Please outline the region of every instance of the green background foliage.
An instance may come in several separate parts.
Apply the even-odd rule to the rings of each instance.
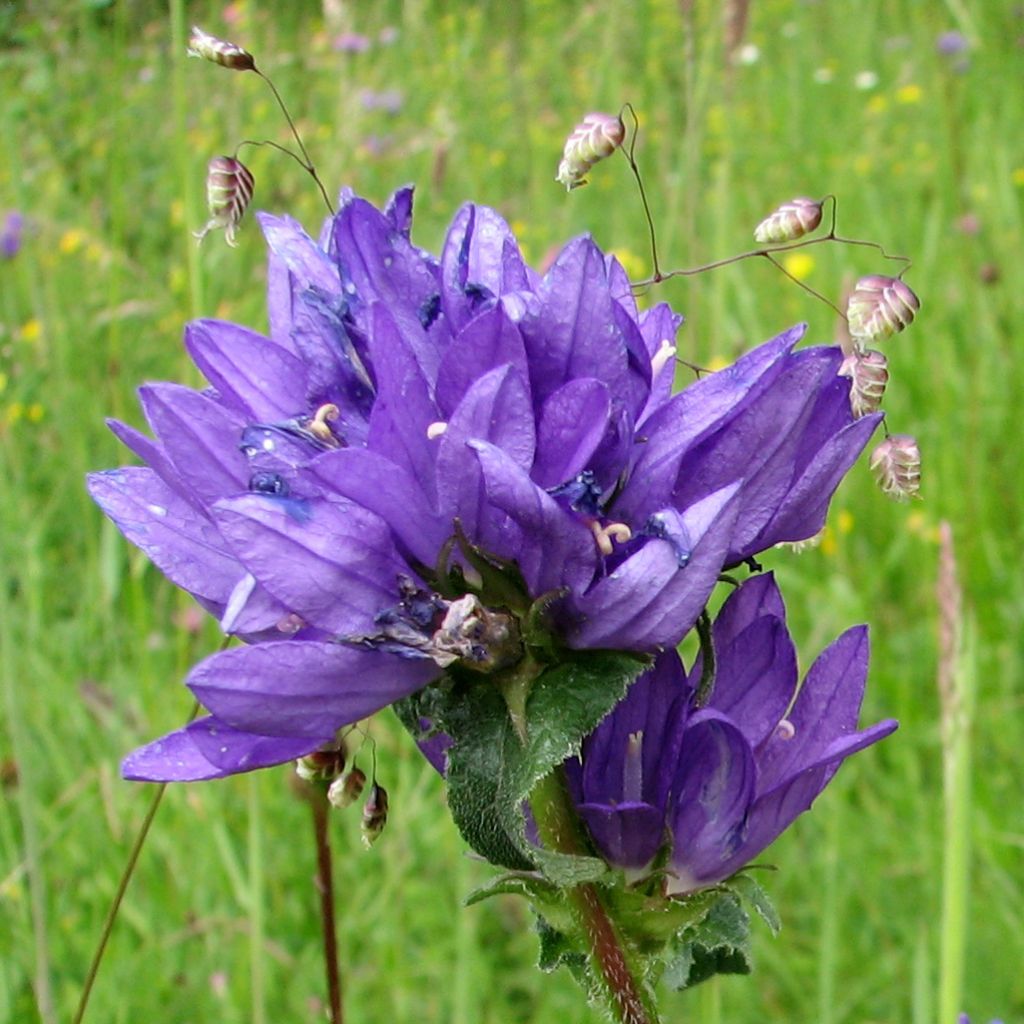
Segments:
[[[0,8],[0,210],[21,209],[28,220],[22,252],[0,265],[0,475],[4,485],[0,561],[0,768],[0,1022],[68,1021],[106,908],[150,793],[118,780],[118,757],[189,715],[182,674],[218,643],[215,629],[104,521],[83,490],[83,473],[126,460],[103,424],[105,414],[140,423],[132,389],[145,379],[199,380],[180,347],[183,322],[201,314],[265,326],[262,240],[248,221],[235,251],[213,236],[198,250],[188,232],[203,223],[205,161],[245,138],[288,140],[263,83],[182,57],[189,23],[247,45],[287,98],[329,190],[347,184],[377,201],[405,182],[417,182],[416,241],[434,249],[458,203],[470,197],[503,211],[538,264],[571,235],[587,229],[640,276],[649,269],[645,227],[624,160],[595,167],[591,185],[568,196],[552,181],[564,137],[584,112],[632,102],[642,116],[640,151],[666,266],[691,266],[748,248],[755,223],[791,196],[837,194],[841,229],[914,256],[909,281],[924,299],[918,323],[887,345],[892,379],[885,403],[893,430],[917,433],[924,453],[923,502],[893,506],[858,465],[836,499],[823,546],[802,555],[772,551],[804,663],[852,621],[872,625],[873,659],[864,719],[899,716],[901,732],[848,764],[814,810],[765,856],[781,870],[760,878],[784,916],[779,938],[755,926],[756,973],[664,999],[667,1020],[871,1024],[936,1021],[942,928],[943,740],[937,691],[937,525],[951,523],[975,642],[960,668],[977,683],[971,803],[949,819],[970,854],[962,1007],[979,1019],[1024,1020],[1024,866],[1022,474],[1017,421],[1024,398],[1020,353],[1024,93],[1019,89],[1024,21],[1007,0],[754,1],[733,59],[727,59],[725,5],[668,0],[450,3],[438,0],[207,4],[28,0]],[[322,985],[309,809],[291,794],[285,769],[169,792],[119,920],[88,1019],[98,1022],[319,1021]],[[334,818],[341,945],[349,1020],[455,1024],[595,1021],[566,972],[536,973],[537,942],[525,903],[506,895],[460,910],[461,898],[493,874],[468,854],[444,807],[443,789],[394,720],[373,722],[380,781],[391,791],[391,824],[370,854],[360,849],[355,808]],[[834,337],[834,316],[760,260],[668,284],[654,293],[687,314],[679,354],[714,366],[801,318],[815,341]],[[314,231],[324,213],[316,190],[297,167],[264,148],[250,152],[258,208],[292,212]],[[816,246],[789,269],[831,297],[859,275],[886,270],[869,250]],[[966,70],[935,50],[938,32],[957,29],[972,41]],[[367,110],[365,90],[400,90],[401,111]],[[346,30],[373,41],[365,53],[341,53],[333,43]]]

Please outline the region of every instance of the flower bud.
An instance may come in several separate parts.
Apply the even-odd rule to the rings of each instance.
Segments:
[[[873,452],[870,459],[870,466],[882,491],[886,496],[898,501],[906,500],[919,495],[921,474],[921,457],[919,447],[914,437],[907,435],[891,435],[880,443]]]
[[[754,233],[755,240],[760,243],[780,243],[794,240],[816,229],[820,224],[822,217],[822,207],[819,202],[805,197],[798,197],[780,206],[758,225]]]
[[[846,357],[839,370],[839,374],[851,378],[850,402],[854,417],[859,418],[879,410],[889,377],[886,357],[876,350],[867,350],[862,352],[856,351]]]
[[[920,302],[912,290],[901,280],[881,275],[870,275],[859,280],[849,298],[847,308],[847,318],[850,335],[859,348],[865,343],[882,341],[901,331],[911,323],[920,307]]]
[[[585,175],[594,164],[610,155],[623,143],[625,136],[625,126],[620,117],[597,112],[586,115],[582,121],[576,125],[566,141],[556,180],[570,190],[586,184]]]
[[[368,848],[373,844],[382,832],[387,820],[388,810],[388,793],[382,786],[374,783],[363,809],[361,828],[363,844]]]
[[[200,241],[212,230],[223,228],[229,246],[236,247],[235,233],[252,197],[254,189],[254,179],[250,171],[235,157],[219,156],[211,159],[208,165],[207,186],[207,199],[210,218],[201,231],[193,234]]]
[[[296,772],[300,778],[308,782],[336,780],[344,771],[346,760],[346,753],[343,745],[333,748],[315,751],[297,760],[296,765]]]
[[[230,69],[242,71],[255,70],[254,57],[247,51],[233,43],[211,36],[196,26],[193,26],[187,47],[189,55],[204,59]]]
[[[340,809],[349,806],[359,798],[364,788],[366,780],[365,773],[359,767],[354,767],[333,781],[328,790],[327,797],[332,806]]]

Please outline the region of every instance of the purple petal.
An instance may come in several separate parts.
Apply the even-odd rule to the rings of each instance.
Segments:
[[[388,308],[395,326],[409,346],[427,379],[435,381],[440,353],[421,323],[419,312],[439,291],[439,280],[434,262],[415,247],[370,203],[355,197],[344,205],[335,218],[329,251],[342,269],[344,291],[355,299],[352,312],[357,321],[363,322],[363,311],[378,303]]]
[[[538,423],[537,456],[531,475],[541,487],[552,488],[571,480],[588,466],[595,452],[605,437],[612,410],[611,396],[606,385],[592,378],[581,378],[569,382],[550,395],[543,405]]]
[[[764,793],[787,781],[791,777],[819,763],[836,760],[834,743],[852,738],[857,746],[856,726],[865,686],[869,652],[867,628],[859,625],[846,631],[820,654],[807,674],[788,718],[794,734],[773,736],[759,753],[759,792]]]
[[[750,625],[758,619],[766,615],[785,620],[785,608],[778,585],[772,572],[765,572],[750,577],[731,593],[720,610],[714,624],[714,636],[716,644],[721,645],[731,643]]]
[[[676,547],[669,541],[651,537],[640,549],[573,603],[581,620],[570,630],[566,641],[574,648],[605,647],[624,650],[651,650],[676,645],[693,624],[707,600],[720,574],[738,507],[736,496],[740,485],[734,484],[702,500],[679,517],[681,526],[693,541],[689,561],[681,568]]]
[[[387,522],[399,543],[410,555],[426,565],[433,565],[441,545],[452,532],[451,524],[437,515],[427,506],[420,486],[405,469],[376,452],[353,448],[348,448],[325,453],[309,466],[313,475],[327,486],[333,494],[350,499]]]
[[[236,585],[225,607],[220,624],[224,633],[242,636],[249,638],[268,633],[275,639],[283,639],[288,635],[278,627],[287,625],[290,609],[275,598],[259,584],[251,573],[245,573]]]
[[[723,867],[741,844],[747,810],[754,797],[756,770],[752,751],[741,731],[728,719],[710,709],[695,714],[685,733],[674,786],[669,819],[675,843],[670,865],[679,878],[671,887],[677,892],[726,878]]]
[[[145,462],[173,490],[198,510],[203,507],[198,498],[186,484],[160,444],[129,425],[113,419],[107,419],[106,424],[115,436],[134,454]]]
[[[458,212],[451,223],[441,255],[442,301],[445,314],[454,331],[460,330],[493,301],[510,292],[528,289],[531,285],[531,274],[520,255],[517,243],[507,224],[494,210],[466,203]]]
[[[536,438],[528,383],[510,364],[488,372],[469,389],[450,419],[445,432],[440,438],[437,457],[438,502],[441,515],[449,520],[458,517],[470,536],[478,535],[486,543],[492,539],[486,535],[489,519],[481,474],[476,457],[467,442],[489,442],[502,450],[514,464],[527,471],[533,462]]]
[[[331,633],[341,635],[362,634],[373,630],[375,615],[396,602],[396,579],[409,569],[396,553],[388,526],[378,517],[352,502],[312,499],[302,504],[302,516],[296,516],[288,502],[265,495],[254,494],[219,502],[214,509],[215,520],[240,561],[272,595],[303,619]]]
[[[244,419],[205,395],[175,384],[149,384],[139,389],[140,400],[147,419],[181,478],[205,503],[214,503],[218,498],[247,491],[250,471],[238,446],[245,424]]]
[[[640,318],[640,328],[649,356],[653,359],[659,352],[665,342],[674,346],[677,332],[683,318],[677,314],[666,303],[661,303],[644,312]],[[664,361],[658,373],[652,377],[651,389],[647,403],[637,420],[638,424],[645,423],[648,418],[670,399],[675,376],[676,360],[674,357]]]
[[[729,642],[719,644],[716,639],[716,679],[710,705],[727,715],[740,727],[751,746],[756,746],[771,734],[785,713],[796,690],[798,679],[796,651],[783,621],[774,617],[764,616],[754,622]],[[694,677],[699,669],[694,666]]]
[[[88,488],[93,498],[131,542],[143,550],[168,578],[209,605],[223,609],[243,570],[229,551],[215,526],[149,469],[142,467],[123,467],[88,475]]]
[[[530,361],[531,383],[536,402],[542,401],[563,384],[575,378],[589,377],[601,380],[635,414],[646,401],[649,383],[632,367],[626,338],[616,313],[622,310],[612,300],[608,285],[603,255],[591,239],[584,237],[571,242],[562,252],[544,279],[538,291],[540,306],[524,315],[521,327]]]
[[[614,804],[642,801],[664,810],[666,797],[672,782],[692,692],[677,652],[673,649],[659,654],[653,667],[641,675],[630,687],[625,697],[583,742],[583,766],[580,778],[580,797],[588,803]]]
[[[731,366],[702,378],[674,396],[646,421],[643,432],[646,440],[618,506],[621,513],[632,521],[642,521],[667,503],[678,481],[680,463],[687,452],[705,436],[739,412],[785,369],[789,352],[804,333],[805,325],[798,325],[748,353]]]
[[[455,336],[442,358],[439,370],[435,397],[443,417],[451,416],[458,405],[472,385],[487,372],[505,365],[512,365],[525,382],[529,374],[522,337],[518,328],[501,305],[495,305],[472,320]]]
[[[195,363],[225,401],[234,405],[237,410],[251,420],[271,422],[286,419],[306,411],[306,371],[303,363],[284,347],[250,330],[232,323],[210,320],[192,321],[186,330],[186,347]]]
[[[782,541],[799,541],[813,536],[823,527],[831,498],[843,477],[862,451],[882,418],[881,413],[866,416],[852,423],[824,444],[802,475],[789,490],[771,520],[746,550],[759,551]]]
[[[203,781],[284,763],[306,755],[333,738],[333,734],[317,737],[286,738],[260,735],[238,731],[211,717],[205,717],[146,745],[129,754],[122,762],[122,775],[126,780],[161,782],[180,782]]]
[[[525,471],[504,451],[484,441],[472,441],[470,447],[479,463],[488,502],[509,516],[521,530],[512,549],[496,548],[495,553],[516,560],[533,594],[537,595],[565,586],[578,590],[588,585],[597,566],[597,554],[593,534],[575,515],[566,511],[545,491],[534,484]]]
[[[216,717],[239,730],[273,736],[320,738],[333,735],[337,729],[366,717],[423,687],[442,671],[431,661],[404,659],[385,654],[332,643],[287,641],[232,649],[210,656],[194,668],[186,681],[197,698]]]
[[[680,462],[678,483],[673,492],[673,503],[682,508],[739,476],[743,477],[742,506],[732,544],[732,551],[743,550],[769,521],[793,482],[794,464],[799,448],[802,425],[811,414],[818,386],[825,372],[834,376],[831,350],[808,350],[792,358],[784,372],[756,399],[751,401],[718,430],[688,452]],[[740,560],[733,554],[729,562]]]
[[[582,804],[577,809],[584,821],[602,857],[612,865],[627,869],[642,869],[650,863],[665,839],[664,811],[644,803],[628,803],[615,806],[599,804]]]
[[[891,734],[898,727],[895,721],[887,720],[861,732],[841,739],[819,753],[817,760],[769,791],[761,793],[754,802],[749,812],[742,846],[735,853],[733,857],[722,865],[722,870],[729,875],[755,858],[766,848],[801,814],[809,808],[831,779],[844,759]]]
[[[395,190],[389,198],[384,209],[384,215],[395,231],[405,238],[409,240],[412,224],[414,192],[414,186],[406,185]]]

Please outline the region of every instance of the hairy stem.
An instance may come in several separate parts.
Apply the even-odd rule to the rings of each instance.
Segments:
[[[601,996],[617,1024],[658,1024],[659,1018],[651,994],[637,976],[628,950],[610,913],[606,899],[600,887],[592,882],[571,887],[566,894],[579,930],[587,945],[587,955]],[[544,845],[563,853],[581,855],[588,853],[582,837],[579,823],[570,800],[563,769],[557,768],[537,784],[531,796],[530,804]]]

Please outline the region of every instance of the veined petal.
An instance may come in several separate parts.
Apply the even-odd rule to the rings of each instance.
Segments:
[[[396,580],[409,569],[395,550],[389,529],[379,517],[351,502],[311,499],[303,502],[298,515],[288,502],[266,495],[254,494],[222,501],[214,507],[214,515],[224,537],[242,563],[270,593],[301,618],[331,633],[345,635],[372,631],[376,614],[396,602]]]
[[[725,424],[688,452],[680,462],[678,482],[673,492],[673,504],[684,507],[706,494],[711,493],[738,475],[743,475],[742,505],[731,547],[732,552],[744,549],[770,519],[793,482],[795,458],[798,452],[802,426],[813,410],[818,385],[824,373],[835,376],[830,350],[810,349],[793,356],[784,370],[756,399],[750,401]]]
[[[206,603],[222,609],[242,573],[242,567],[229,551],[215,526],[152,471],[144,467],[124,467],[91,474],[87,478],[89,491],[93,498],[131,542],[143,550],[168,578]]]
[[[345,448],[323,454],[310,465],[311,473],[324,483],[329,493],[350,499],[378,516],[388,524],[400,545],[423,564],[433,565],[441,545],[452,532],[451,523],[444,520],[426,505],[421,487],[405,469],[377,452],[355,448]]]
[[[571,480],[589,466],[592,457],[605,437],[612,411],[611,396],[606,384],[593,378],[576,378],[549,395],[542,407],[538,424],[537,455],[531,475],[541,487],[552,488]]]
[[[577,808],[601,854],[608,863],[624,869],[642,869],[652,861],[665,839],[665,823],[663,810],[644,803],[629,803],[614,805],[583,803]]]
[[[150,384],[139,388],[140,400],[148,421],[181,478],[205,503],[211,503],[224,496],[246,491],[250,474],[244,457],[237,447],[246,424],[245,419],[207,396],[186,387],[172,384]]]
[[[745,550],[759,551],[782,541],[799,541],[813,536],[823,527],[831,499],[842,478],[856,460],[883,417],[879,414],[871,414],[856,420],[824,444],[798,480],[793,485],[780,504],[776,512],[757,537]],[[737,557],[745,557],[745,552],[741,550]]]
[[[667,504],[678,482],[680,465],[685,455],[704,437],[737,415],[756,395],[769,386],[787,366],[789,352],[805,332],[802,323],[754,349],[728,367],[700,379],[664,403],[644,424],[645,443],[641,446],[627,486],[618,503],[618,511],[634,520],[642,520]]]
[[[577,377],[591,377],[603,381],[635,414],[646,400],[649,383],[632,371],[627,342],[616,316],[617,304],[612,302],[602,253],[588,236],[569,242],[543,280],[538,292],[540,305],[524,315],[521,326],[530,362],[531,386],[537,402],[543,401],[557,388]]]
[[[528,383],[510,364],[490,371],[473,384],[455,410],[438,444],[437,464],[439,512],[448,520],[459,518],[470,536],[479,535],[486,545],[491,539],[487,534],[489,519],[476,457],[467,443],[471,441],[489,442],[500,448],[517,465],[527,472],[533,461],[536,438]]]
[[[122,775],[126,780],[160,782],[186,782],[203,781],[284,763],[306,755],[333,738],[333,734],[317,737],[290,737],[264,736],[233,729],[209,715],[136,750],[122,761]]]
[[[431,396],[429,384],[418,361],[386,308],[378,303],[372,307],[373,360],[378,390],[370,421],[367,446],[402,466],[420,486],[424,502],[433,506],[436,496],[435,451],[427,435],[427,428],[441,417]]]
[[[232,649],[212,655],[194,668],[186,681],[197,698],[217,718],[239,730],[270,736],[320,738],[334,735],[337,729],[366,717],[422,687],[442,671],[431,661],[398,658],[375,650],[366,650],[335,643],[287,641]]]
[[[722,866],[743,843],[746,814],[754,797],[756,770],[753,754],[741,731],[727,718],[712,710],[706,710],[694,715],[685,733],[672,796],[669,822],[675,841],[670,863],[678,878],[674,883],[670,878],[670,891],[684,891],[698,884],[720,880],[725,877]]]
[[[578,590],[589,584],[598,565],[593,533],[577,517],[563,509],[546,491],[534,484],[525,471],[503,450],[485,441],[475,440],[468,445],[479,464],[487,501],[510,517],[522,531],[513,549],[498,548],[495,553],[516,560],[532,592],[537,595],[565,586]]]
[[[456,214],[449,229],[441,255],[442,301],[444,312],[454,331],[461,329],[503,294],[532,288],[532,275],[522,258],[515,238],[503,218],[495,210],[467,203]]]
[[[196,320],[186,328],[185,344],[195,363],[225,401],[234,405],[238,412],[256,422],[271,422],[287,419],[306,410],[306,371],[302,361],[284,347],[246,328],[224,321]]]
[[[844,759],[884,738],[896,730],[898,724],[893,720],[886,720],[858,733],[840,738],[819,754],[818,758],[796,774],[788,777],[769,791],[760,793],[748,812],[743,846],[721,865],[722,877],[726,877],[756,857],[766,848],[801,814],[809,808],[831,779]]]
[[[574,648],[601,647],[628,650],[647,650],[676,645],[695,622],[720,574],[737,511],[738,482],[707,497],[679,516],[680,523],[693,542],[686,566],[680,566],[677,548],[669,541],[651,537],[638,551],[573,602],[579,622],[569,629],[567,640]]]
[[[199,511],[203,504],[181,477],[176,468],[160,444],[129,425],[115,419],[107,419],[106,424],[113,434],[134,454],[141,459],[173,490]]]
[[[525,382],[530,378],[522,337],[518,328],[500,303],[487,309],[465,325],[455,336],[445,352],[439,369],[435,397],[443,418],[450,417],[473,384],[490,371],[505,365],[512,365]]]

